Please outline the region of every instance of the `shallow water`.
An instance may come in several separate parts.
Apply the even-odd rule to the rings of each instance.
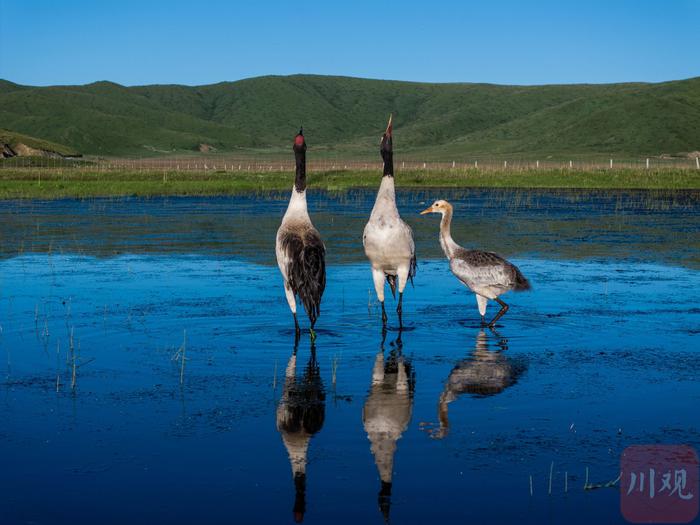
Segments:
[[[391,328],[383,341],[371,277],[360,244],[362,224],[372,204],[372,192],[313,196],[313,217],[327,244],[329,268],[313,363],[308,335],[303,336],[296,353],[296,381],[285,377],[294,348],[292,324],[274,261],[273,236],[285,206],[285,195],[206,199],[142,199],[1,203],[0,318],[0,410],[3,415],[0,431],[0,516],[2,523],[205,523],[286,523],[302,516],[309,523],[421,523],[448,520],[486,522],[621,523],[618,488],[583,491],[586,469],[593,484],[616,479],[622,450],[631,444],[684,443],[700,447],[697,407],[700,400],[700,322],[698,256],[699,207],[697,194],[560,194],[496,191],[438,192],[457,204],[456,240],[506,254],[534,284],[533,292],[504,296],[512,307],[494,332],[480,329],[475,301],[451,275],[437,244],[437,219],[413,217],[437,191],[399,194],[400,208],[415,230],[420,265],[414,287],[407,290],[403,309],[407,327],[399,334],[391,298],[388,302]],[[305,469],[305,483],[292,475]],[[553,461],[552,494],[547,494]]]

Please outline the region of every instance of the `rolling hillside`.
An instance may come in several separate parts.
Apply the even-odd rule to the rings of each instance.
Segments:
[[[126,87],[105,81],[82,86],[28,87],[0,80],[0,128],[61,144],[85,154],[112,155],[139,155],[194,152],[204,143],[222,152],[271,153],[288,150],[289,140],[302,123],[310,144],[323,154],[375,155],[376,145],[390,111],[395,113],[396,146],[408,157],[461,159],[482,155],[532,157],[536,155],[593,154],[649,155],[676,154],[700,149],[700,78],[654,84],[639,83],[592,85],[507,86],[480,84],[433,84],[303,75],[269,76],[196,87],[173,85]]]
[[[24,154],[29,153],[43,155],[54,155],[63,157],[68,156],[75,156],[80,154],[76,150],[59,144],[3,129],[0,129],[0,145],[7,145],[17,154]],[[33,152],[25,150],[34,150]]]

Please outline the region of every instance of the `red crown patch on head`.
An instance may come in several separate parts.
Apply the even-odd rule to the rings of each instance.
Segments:
[[[304,145],[304,136],[300,134],[298,134],[295,138],[295,144],[296,146],[300,146]]]

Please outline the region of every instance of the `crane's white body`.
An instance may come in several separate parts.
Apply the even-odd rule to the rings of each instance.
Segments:
[[[384,283],[387,275],[397,277],[399,293],[403,293],[411,270],[411,266],[415,256],[415,246],[411,228],[401,219],[396,204],[394,180],[394,176],[384,176],[382,180],[370,218],[364,229],[363,242],[365,253],[371,263],[374,285],[379,301],[384,302]]]

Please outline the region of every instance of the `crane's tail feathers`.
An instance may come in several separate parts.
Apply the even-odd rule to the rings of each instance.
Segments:
[[[325,249],[321,240],[307,238],[306,246],[300,239],[290,242],[287,253],[291,256],[287,272],[290,286],[293,292],[298,296],[306,311],[312,326],[313,327],[320,313],[320,305],[326,282],[325,261]]]
[[[417,262],[415,254],[415,252],[412,258],[411,258],[408,277],[413,287],[413,280],[417,270]]]
[[[396,298],[396,276],[392,275],[386,275],[386,280],[389,285],[394,299]]]
[[[520,271],[520,270],[516,268],[515,284],[513,288],[514,291],[524,291],[531,290],[531,285],[529,281],[524,276]]]

